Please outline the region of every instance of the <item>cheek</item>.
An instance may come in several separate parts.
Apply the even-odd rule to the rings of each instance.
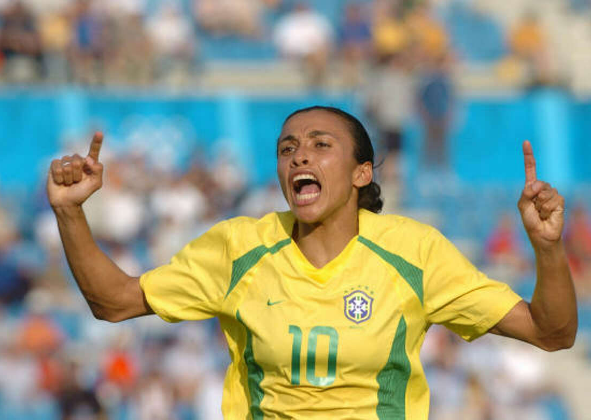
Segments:
[[[352,172],[348,165],[342,163],[342,159],[336,159],[325,166],[326,170],[325,174],[328,181],[328,188],[332,194],[340,195],[346,193],[352,189]]]
[[[278,178],[280,182],[283,182],[284,175],[283,175],[285,172],[285,166],[281,158],[278,158],[276,168]]]
[[[285,195],[287,191],[287,171],[284,164],[283,165],[281,161],[278,161],[277,166],[277,174],[279,183],[282,190],[284,194]]]

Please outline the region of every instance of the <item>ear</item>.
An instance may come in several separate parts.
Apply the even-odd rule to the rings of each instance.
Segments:
[[[358,188],[361,188],[370,184],[373,178],[373,166],[371,162],[367,161],[361,164],[358,164],[354,172],[353,181],[353,185]]]

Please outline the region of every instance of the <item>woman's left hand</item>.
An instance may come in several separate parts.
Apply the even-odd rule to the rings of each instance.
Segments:
[[[565,199],[548,183],[537,180],[536,171],[536,163],[530,141],[524,141],[523,148],[525,171],[525,186],[518,202],[518,206],[525,229],[535,251],[551,248],[560,241],[564,224],[564,209]]]

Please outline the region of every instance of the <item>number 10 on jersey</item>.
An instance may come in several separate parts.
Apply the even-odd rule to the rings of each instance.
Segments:
[[[334,381],[336,376],[338,337],[338,333],[333,327],[325,326],[315,326],[310,331],[308,338],[308,342],[306,360],[306,379],[311,385],[318,386],[330,386]],[[301,369],[300,365],[303,333],[300,327],[293,325],[289,325],[289,333],[293,335],[291,370],[291,385],[300,385],[300,377]],[[323,335],[329,337],[328,366],[326,376],[316,376],[316,354],[318,337]]]

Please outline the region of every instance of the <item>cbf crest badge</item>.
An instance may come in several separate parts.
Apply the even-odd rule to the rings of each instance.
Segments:
[[[372,311],[372,304],[374,299],[364,292],[360,290],[355,290],[344,296],[345,316],[348,319],[358,324],[367,320],[371,317]]]

